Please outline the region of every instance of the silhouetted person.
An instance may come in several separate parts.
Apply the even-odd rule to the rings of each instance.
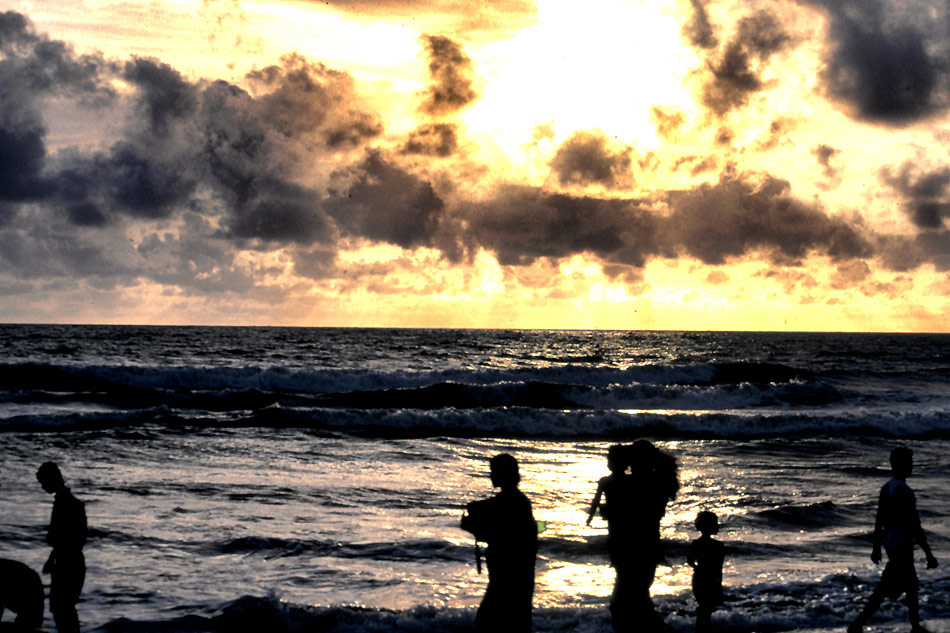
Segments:
[[[26,632],[31,632],[39,629],[43,622],[44,606],[44,591],[42,583],[38,574],[28,566],[20,562],[7,559],[0,559],[0,620],[6,608],[17,614],[14,622],[15,626],[14,630]]]
[[[460,526],[474,535],[476,540],[486,542],[488,546],[486,557],[489,579],[485,595],[478,609],[475,620],[475,631],[480,632],[499,633],[530,632],[535,560],[538,544],[538,527],[533,517],[531,503],[518,488],[520,478],[517,461],[510,454],[498,454],[489,461],[492,486],[501,489],[495,496],[467,504]]]
[[[712,612],[722,603],[722,571],[724,560],[724,544],[711,536],[719,532],[718,518],[714,512],[702,511],[696,516],[695,527],[702,535],[691,543],[687,552],[687,562],[693,568],[692,587],[693,593],[698,605],[697,610],[696,629],[697,633],[704,633],[709,630]]]
[[[625,470],[627,466],[625,459],[625,447],[621,445],[612,445],[608,450],[607,465],[610,474],[599,479],[595,495],[589,510],[586,524],[589,525],[599,509],[602,515],[606,519],[609,515],[609,509],[608,504],[600,502],[608,488],[616,488],[611,484],[625,476]]]
[[[918,580],[913,561],[913,551],[915,542],[920,545],[926,556],[928,570],[937,567],[938,562],[931,552],[921,525],[916,505],[916,496],[906,482],[913,469],[912,451],[904,447],[897,447],[890,454],[892,477],[881,489],[876,517],[871,558],[875,564],[881,563],[881,546],[886,550],[888,561],[880,581],[860,614],[848,627],[848,633],[858,633],[882,604],[885,597],[895,599],[905,593],[909,617],[914,633],[926,631],[920,625],[918,609]]]
[[[37,478],[45,492],[56,495],[46,539],[53,550],[42,571],[51,575],[49,603],[59,633],[72,633],[80,631],[76,606],[84,581],[86,570],[83,549],[87,536],[87,525],[84,504],[70,492],[57,465],[52,462],[46,462],[38,469]]]
[[[608,552],[617,575],[610,606],[613,629],[618,633],[629,631],[664,631],[670,629],[656,616],[650,594],[657,564],[661,558],[660,521],[665,513],[667,503],[674,498],[679,486],[675,458],[657,448],[647,440],[640,440],[625,448],[623,463],[630,471],[628,475],[614,478],[605,488],[608,510]]]

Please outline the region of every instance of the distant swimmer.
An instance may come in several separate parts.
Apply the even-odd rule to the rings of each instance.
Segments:
[[[532,604],[539,524],[534,520],[530,501],[518,488],[520,477],[517,460],[511,454],[499,454],[490,459],[490,474],[493,487],[500,488],[500,492],[492,497],[467,504],[460,526],[475,536],[476,540],[486,542],[488,546],[486,557],[489,575],[488,586],[475,618],[475,630],[479,633],[529,633],[532,628]]]
[[[882,561],[881,546],[885,549],[888,560],[880,581],[860,614],[848,627],[848,633],[860,633],[863,627],[882,604],[885,597],[895,599],[905,593],[912,633],[922,633],[927,631],[920,625],[918,607],[918,594],[919,584],[913,560],[914,543],[919,545],[925,554],[928,569],[937,568],[938,562],[932,553],[921,525],[916,505],[916,496],[906,482],[913,469],[913,455],[910,449],[898,446],[890,454],[892,477],[882,488],[880,492],[874,532],[871,559],[876,565]]]
[[[37,631],[41,626],[43,621],[44,607],[44,589],[39,575],[27,565],[17,561],[6,559],[0,559],[0,621],[6,608],[16,614],[14,630],[26,632]]]
[[[696,633],[704,633],[709,630],[712,612],[723,602],[722,587],[722,573],[725,549],[723,543],[711,537],[719,532],[718,516],[714,513],[709,511],[701,511],[695,518],[695,527],[702,534],[689,545],[687,553],[687,563],[693,568],[692,589],[697,602]]]
[[[83,550],[87,537],[87,524],[84,504],[75,497],[67,486],[57,465],[51,461],[40,466],[36,476],[44,491],[55,496],[46,541],[53,549],[42,573],[51,575],[49,603],[59,633],[74,633],[80,631],[76,607],[84,582],[86,569]]]

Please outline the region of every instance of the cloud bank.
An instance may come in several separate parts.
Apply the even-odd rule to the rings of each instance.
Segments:
[[[429,249],[446,265],[463,267],[487,251],[505,268],[584,256],[594,259],[612,278],[632,278],[653,260],[682,258],[713,267],[753,258],[773,269],[801,267],[809,257],[825,257],[836,266],[835,284],[864,283],[870,265],[901,273],[927,264],[950,269],[950,167],[882,166],[878,182],[903,201],[902,210],[916,233],[882,236],[855,214],[831,214],[817,199],[801,199],[783,175],[738,167],[739,157],[697,151],[672,158],[640,155],[636,148],[593,129],[574,131],[551,147],[545,184],[479,180],[490,169],[462,151],[460,114],[479,101],[474,64],[460,41],[441,35],[425,35],[419,42],[428,59],[429,82],[414,108],[419,124],[402,138],[387,137],[385,121],[363,100],[352,76],[294,53],[246,73],[241,82],[190,78],[160,59],[141,57],[119,60],[76,53],[68,44],[37,33],[26,15],[6,11],[0,19],[0,293],[23,293],[42,284],[80,279],[102,289],[132,286],[145,279],[190,294],[238,293],[279,294],[298,280],[341,280],[345,275],[340,253],[368,245],[386,245],[406,250]],[[869,2],[873,10],[856,12],[851,4],[799,0],[828,16],[830,38],[820,80],[823,95],[857,119],[895,127],[925,119],[946,107],[947,47],[934,22],[947,14],[888,13],[885,2]],[[701,0],[692,0],[681,35],[704,56],[698,103],[712,126],[749,106],[755,94],[768,89],[767,70],[797,43],[781,16],[765,7],[740,16],[730,33],[718,26]],[[64,102],[104,117],[122,117],[121,132],[93,147],[51,147],[50,106]],[[651,112],[659,137],[674,142],[690,132],[690,121],[677,108],[656,106]],[[830,183],[840,177],[840,151],[830,143],[808,147],[810,166]],[[658,170],[689,175],[693,184],[678,189],[636,188]],[[774,149],[788,129],[776,118],[760,152]],[[535,128],[534,145],[557,138],[551,125]],[[343,11],[372,14],[370,3],[341,3]],[[513,2],[500,9],[532,15],[526,4]],[[724,126],[718,135],[729,145],[732,133]]]

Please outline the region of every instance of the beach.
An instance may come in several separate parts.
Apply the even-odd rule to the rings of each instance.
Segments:
[[[0,430],[3,471],[0,505],[0,555],[40,568],[49,552],[44,540],[52,500],[38,486],[34,472],[42,461],[55,460],[89,515],[88,570],[79,613],[85,631],[229,631],[255,621],[259,630],[468,631],[487,579],[475,569],[473,541],[458,525],[464,503],[492,494],[486,460],[507,451],[521,462],[523,490],[548,528],[540,537],[534,600],[534,630],[610,631],[607,607],[614,576],[605,552],[606,523],[600,518],[583,525],[610,443],[647,437],[678,459],[681,489],[660,525],[665,552],[652,591],[658,613],[677,631],[692,631],[694,605],[685,553],[698,510],[715,510],[723,526],[725,607],[712,618],[721,631],[839,631],[857,614],[883,569],[869,560],[877,492],[888,477],[888,451],[898,443],[914,450],[915,472],[910,480],[931,545],[941,561],[950,549],[950,467],[945,458],[950,448],[950,336],[367,330],[287,328],[126,328],[115,326],[5,326],[0,329]],[[935,632],[948,630],[950,564],[926,571],[918,553],[922,619]],[[888,632],[908,627],[904,605],[887,601],[869,629]]]

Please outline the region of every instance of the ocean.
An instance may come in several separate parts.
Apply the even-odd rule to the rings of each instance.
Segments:
[[[878,490],[888,477],[888,451],[901,444],[914,450],[915,471],[911,479],[925,530],[942,567],[926,571],[918,550],[922,619],[934,631],[950,631],[950,335],[457,330],[322,328],[0,325],[0,557],[23,561],[39,571],[49,552],[44,539],[52,502],[34,478],[40,462],[57,461],[75,495],[85,501],[90,529],[86,582],[78,609],[84,630],[106,632],[469,631],[488,576],[476,571],[472,538],[458,526],[464,504],[491,495],[487,459],[508,451],[521,462],[522,486],[547,529],[540,537],[533,611],[535,631],[609,632],[607,605],[614,577],[605,550],[606,522],[584,524],[609,444],[648,438],[678,459],[681,489],[661,525],[665,553],[652,590],[658,613],[677,631],[693,631],[695,609],[685,554],[698,510],[717,512],[726,549],[724,607],[712,616],[715,630],[749,632],[842,628],[856,615],[881,575],[868,556]],[[870,624],[879,631],[908,629],[905,606],[890,600]],[[45,630],[56,629],[47,610]]]

